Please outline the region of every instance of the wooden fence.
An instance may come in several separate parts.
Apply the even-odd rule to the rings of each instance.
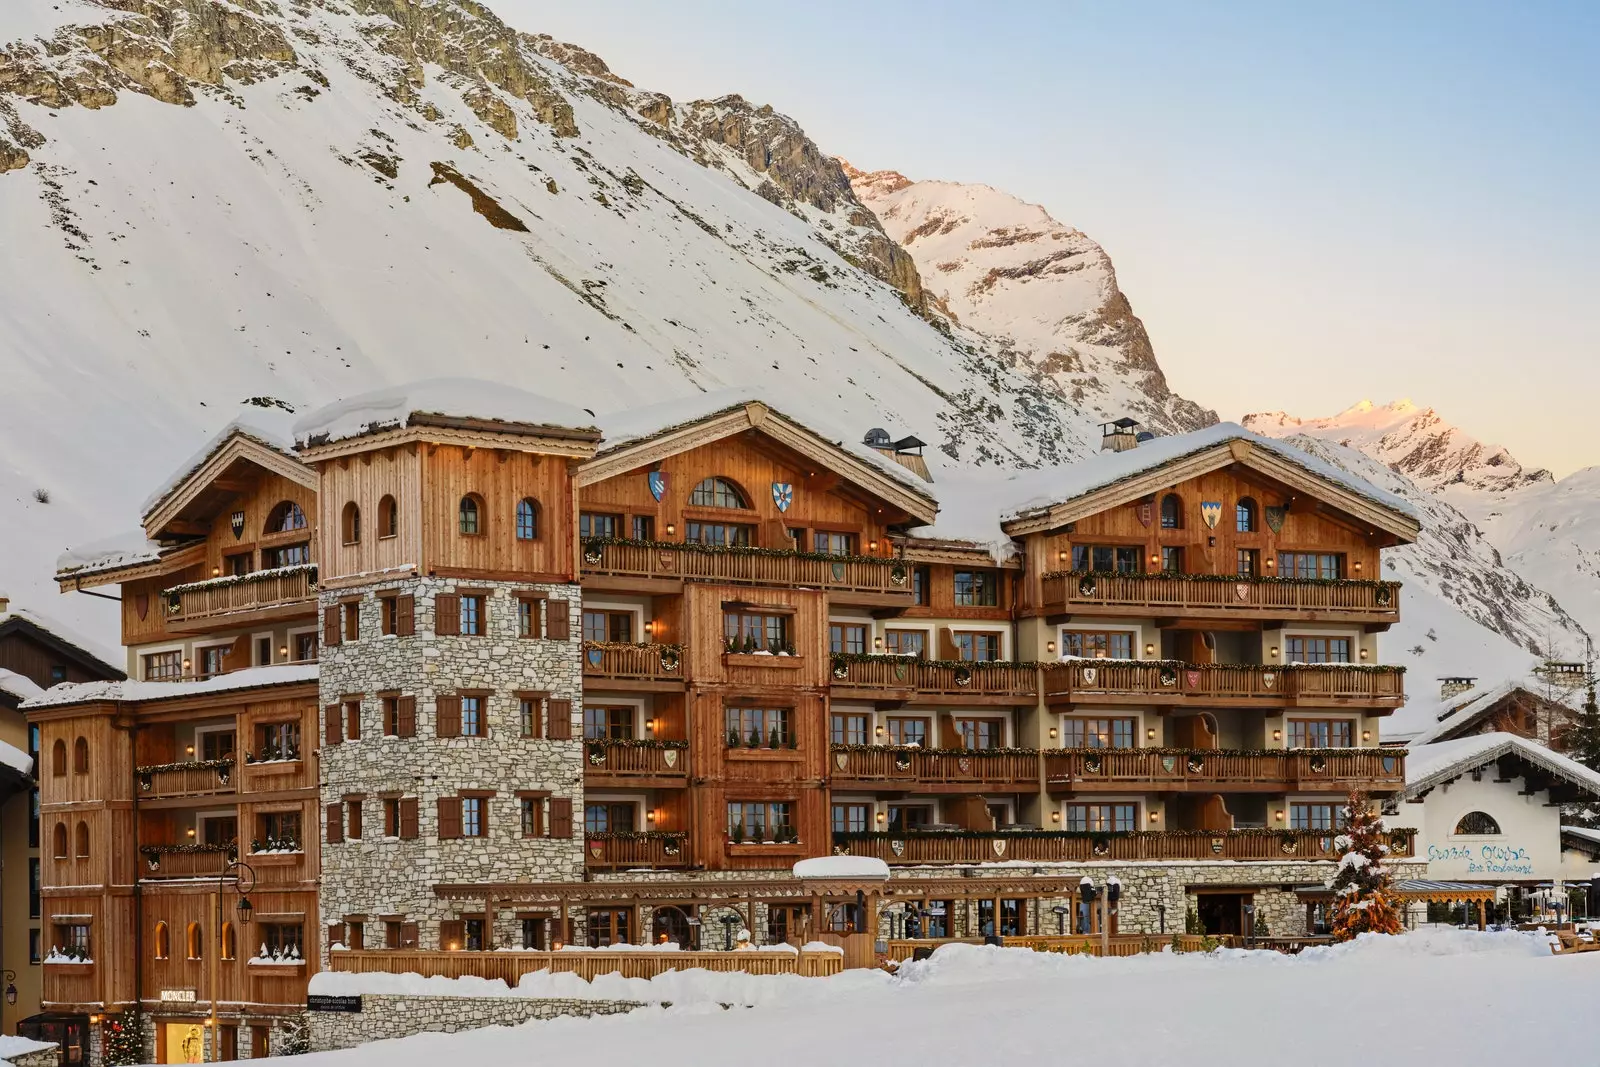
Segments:
[[[912,598],[908,566],[899,560],[852,556],[828,559],[750,550],[653,543],[585,542],[582,547],[582,575],[610,575],[631,577],[706,580],[741,584],[812,588],[882,594],[904,593],[908,604]]]
[[[172,623],[314,599],[315,565],[306,566],[278,569],[229,580],[216,580],[175,587],[165,593],[168,618]]]
[[[835,835],[835,847],[846,854],[877,857],[892,865],[976,863],[1003,860],[1058,862],[1230,859],[1235,860],[1336,860],[1335,831],[1279,830],[1249,830],[1245,831],[1138,831],[1105,835],[1061,832],[920,832]],[[1415,829],[1396,829],[1386,833],[1394,858],[1410,857],[1413,853]]]
[[[475,977],[501,980],[514,987],[525,974],[543,971],[575,974],[588,981],[610,973],[633,978],[650,978],[670,971],[692,969],[761,975],[795,974],[804,977],[826,977],[843,971],[843,954],[832,951],[744,951],[722,952],[692,951],[601,951],[516,952],[418,951],[336,951],[329,953],[331,971],[366,973],[413,973],[426,977]]]
[[[687,834],[679,832],[655,831],[656,832],[614,834],[603,832],[586,834],[585,865],[591,869],[651,867],[688,867],[691,862]]]
[[[1359,787],[1399,787],[1405,783],[1404,753],[1387,749],[1361,749],[1244,753],[1216,750],[1064,749],[1045,752],[1045,771],[1047,783],[1074,787],[1119,784],[1177,787],[1192,785],[1215,787],[1251,783],[1338,790]]]
[[[1044,687],[1046,698],[1133,698],[1143,701],[1172,704],[1199,697],[1250,704],[1281,706],[1320,702],[1369,704],[1375,706],[1399,706],[1403,701],[1403,673],[1397,670],[1377,671],[1350,665],[1321,665],[1284,668],[1267,665],[1231,664],[1211,665],[1103,659],[1088,661],[1070,661],[1046,666]]]
[[[634,745],[603,739],[589,739],[584,742],[588,774],[592,776],[643,777],[685,777],[688,771],[689,747],[658,747],[651,745]]]
[[[1159,952],[1174,945],[1173,937],[1177,937],[1177,952],[1202,951],[1205,940],[1201,935],[1177,934],[1114,934],[1107,937],[1107,956],[1120,957]],[[1002,947],[1030,949],[1034,951],[1098,956],[1102,955],[1100,936],[1096,935],[1044,935],[1006,936],[999,939]],[[935,949],[948,944],[982,945],[982,938],[950,938],[946,939],[894,939],[887,942],[887,958],[892,961],[910,960],[918,949]],[[1220,943],[1222,939],[1212,938]]]
[[[634,643],[586,642],[584,646],[583,672],[586,677],[609,678],[648,681],[683,681],[683,648],[678,645],[662,643]]]
[[[235,793],[234,767],[231,761],[225,766],[199,764],[170,766],[150,770],[136,769],[141,797],[160,798]]]
[[[1149,574],[1090,575],[1082,572],[1058,572],[1044,575],[1042,595],[1046,613],[1055,614],[1104,612],[1118,614],[1202,611],[1206,613],[1247,617],[1281,615],[1361,621],[1396,621],[1399,616],[1399,584],[1361,580],[1330,583],[1251,578],[1247,576],[1224,579],[1208,576]]]
[[[1019,703],[1032,704],[1038,695],[1038,663],[987,663],[957,664],[930,662],[907,656],[873,656],[869,657],[838,657],[833,662],[832,685],[837,688],[857,688],[879,690],[900,690],[955,698],[977,696],[1014,696]]]
[[[1032,751],[980,752],[881,746],[861,747],[836,745],[832,747],[833,764],[831,773],[835,781],[1019,785],[1036,786],[1039,774],[1039,753]]]

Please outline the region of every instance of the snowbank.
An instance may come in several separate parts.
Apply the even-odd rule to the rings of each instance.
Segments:
[[[205,444],[174,470],[142,503],[139,511],[141,518],[147,516],[178,486],[205,463],[236,432],[289,456],[293,456],[293,440],[289,431],[292,423],[292,415],[282,408],[245,405],[228,423],[209,437]]]
[[[58,684],[25,704],[24,708],[31,708],[96,701],[142,701],[316,681],[319,675],[317,662],[293,664],[283,664],[248,668],[197,681],[153,682],[130,680]]]
[[[801,860],[794,864],[793,873],[798,879],[888,879],[890,872],[887,863],[874,857],[840,856],[828,856]]]

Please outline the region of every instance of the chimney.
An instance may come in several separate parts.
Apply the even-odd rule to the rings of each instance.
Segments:
[[[928,482],[934,481],[922,453],[926,443],[912,435],[893,441],[887,431],[881,428],[874,428],[863,437],[863,444],[901,465]]]
[[[1476,683],[1476,678],[1472,676],[1452,676],[1440,678],[1440,700],[1447,700],[1455,696],[1472,689]]]
[[[1136,448],[1140,438],[1138,430],[1140,424],[1130,417],[1123,417],[1101,425],[1103,435],[1101,449],[1119,452]]]

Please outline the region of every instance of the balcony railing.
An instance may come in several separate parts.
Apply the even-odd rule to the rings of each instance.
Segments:
[[[626,945],[609,950],[576,952],[444,951],[337,951],[330,953],[330,970],[347,972],[412,973],[428,977],[473,977],[502,980],[514,988],[524,975],[537,971],[571,973],[591,982],[598,976],[612,974],[633,978],[648,978],[673,970],[686,969],[757,974],[797,974],[807,977],[823,977],[841,972],[845,955],[835,951],[803,951],[799,952],[629,951]]]
[[[903,594],[908,604],[912,598],[909,567],[901,560],[873,557],[803,554],[756,548],[728,548],[664,542],[589,540],[582,544],[582,575],[663,579],[682,579],[788,587],[820,588],[832,591],[878,594]]]
[[[683,650],[681,645],[658,643],[643,643],[585,642],[583,672],[585,677],[620,680],[682,682],[684,673]]]
[[[1176,703],[1195,698],[1262,706],[1284,706],[1355,703],[1378,707],[1397,707],[1404,702],[1403,668],[1331,664],[1276,666],[1240,664],[1205,665],[1166,661],[1135,661],[1102,659],[1068,661],[1047,666],[1044,686],[1046,699],[1131,698],[1140,702]]]
[[[589,739],[584,742],[589,776],[642,777],[669,777],[686,778],[688,771],[688,741],[631,742],[606,739]]]
[[[831,750],[832,764],[830,771],[836,783],[892,783],[910,785],[968,784],[1036,787],[1040,771],[1039,752],[1032,750],[1006,750],[990,752],[970,750],[947,750],[907,747],[834,745]]]
[[[588,869],[661,867],[666,868],[682,868],[690,865],[690,852],[686,833],[648,830],[648,832],[602,832],[586,834],[585,864]]]
[[[897,690],[957,699],[974,695],[1014,697],[1020,702],[1033,703],[1038,695],[1038,664],[989,661],[958,662],[922,660],[907,656],[876,655],[870,656],[841,655],[833,657],[832,685],[837,688],[857,688],[888,691]]]
[[[1273,830],[1254,829],[1225,831],[1140,831],[1105,834],[1039,831],[863,833],[834,834],[834,850],[843,854],[875,857],[891,864],[968,864],[1004,860],[1036,862],[1062,862],[1226,859],[1296,861],[1334,860],[1339,857],[1335,831]],[[1398,829],[1384,832],[1393,856],[1401,858],[1413,856],[1415,829]]]
[[[1360,580],[1310,581],[1264,577],[1169,574],[1108,574],[1073,571],[1043,575],[1043,604],[1046,614],[1151,614],[1199,612],[1245,618],[1322,618],[1366,622],[1393,622],[1399,619],[1399,583]]]
[[[1386,749],[1286,750],[1279,752],[1246,752],[1194,749],[1059,749],[1044,753],[1046,783],[1090,790],[1099,785],[1175,789],[1199,787],[1223,791],[1246,784],[1323,791],[1357,788],[1402,788],[1405,782],[1404,753]]]
[[[181,845],[149,845],[140,847],[141,864],[139,875],[142,879],[163,879],[215,877],[221,874],[229,862],[236,858],[237,852],[235,846]]]
[[[314,602],[315,597],[316,565],[306,564],[260,571],[240,576],[226,576],[172,587],[162,593],[169,622],[180,622],[294,604]]]
[[[234,792],[234,760],[222,759],[136,767],[135,771],[141,797],[158,798],[223,794]]]

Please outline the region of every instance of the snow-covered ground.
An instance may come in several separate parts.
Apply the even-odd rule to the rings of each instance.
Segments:
[[[444,1063],[634,1065],[715,1067],[761,1063],[765,1067],[846,1063],[941,1065],[1077,1062],[1104,1067],[1279,1067],[1335,1067],[1422,1063],[1464,1067],[1497,1064],[1594,1064],[1593,1038],[1583,1025],[1600,972],[1600,953],[1554,958],[1538,935],[1484,934],[1438,929],[1287,956],[1226,951],[1208,957],[1163,955],[1111,961],[956,945],[894,976],[859,970],[829,979],[765,978],[699,974],[726,1001],[757,1004],[749,1010],[728,1010],[694,995],[696,983],[684,976],[639,984],[636,996],[672,994],[677,1006],[585,1020],[563,1019],[449,1035],[430,1034],[306,1058],[307,1067],[431,1067]]]

